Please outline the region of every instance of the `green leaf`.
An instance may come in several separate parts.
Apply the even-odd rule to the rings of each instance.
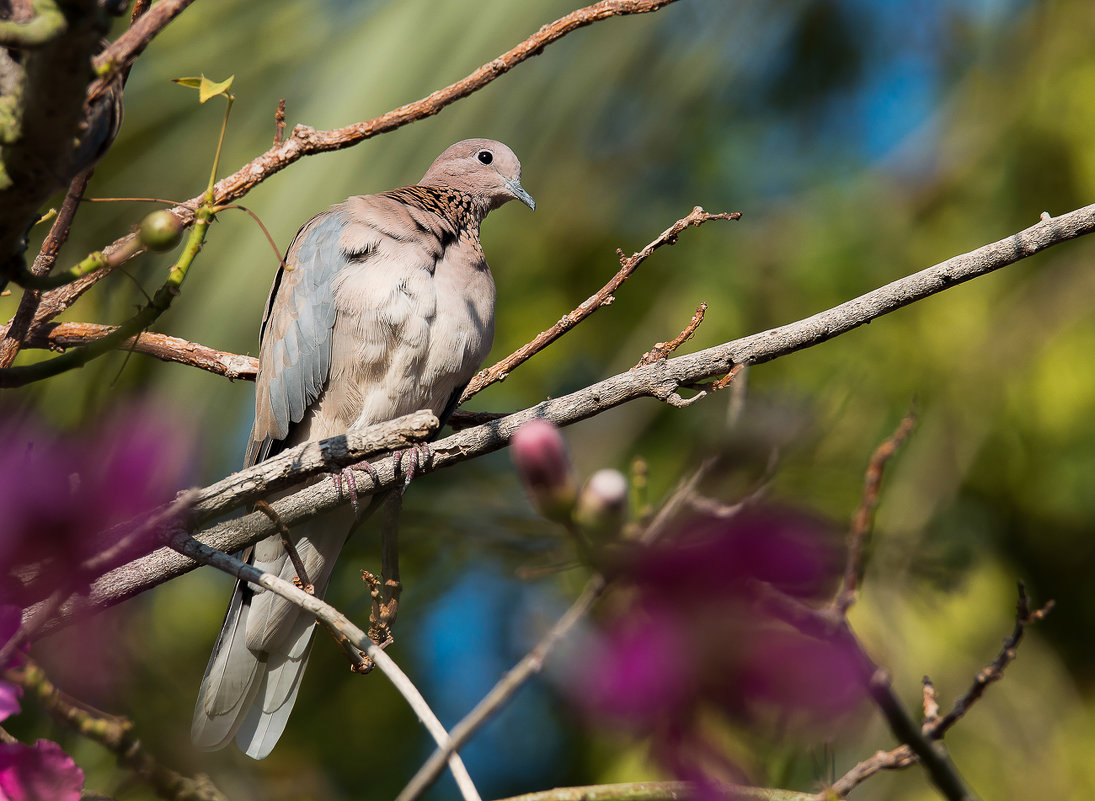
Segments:
[[[234,80],[234,74],[222,82],[214,82],[202,75],[198,77],[188,77],[172,79],[177,84],[189,88],[196,88],[199,92],[199,102],[203,104],[209,99],[218,95],[229,97],[228,91]]]
[[[203,77],[199,91],[199,100],[202,104],[212,97],[223,94],[228,97],[228,91],[234,80],[234,75],[219,83],[210,81]]]

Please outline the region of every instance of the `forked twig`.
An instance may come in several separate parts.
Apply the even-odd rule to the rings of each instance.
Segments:
[[[1024,583],[1021,580],[1018,584],[1018,595],[1016,619],[1013,631],[1005,640],[1000,652],[994,661],[977,673],[970,687],[964,695],[956,700],[951,710],[931,726],[929,733],[934,737],[941,737],[956,722],[963,717],[970,707],[981,697],[988,685],[1002,678],[1004,669],[1016,658],[1018,647],[1024,635],[1026,627],[1045,618],[1056,604],[1052,599],[1036,611],[1030,609],[1029,600]]]
[[[636,369],[667,358],[673,352],[694,335],[698,327],[702,322],[708,306],[706,302],[701,302],[688,324],[677,337],[668,342],[657,342],[652,349],[644,354],[632,369]]]
[[[939,707],[934,684],[925,676],[923,691],[924,722],[921,727],[922,737],[931,742],[941,741],[947,731],[962,718],[983,694],[988,685],[1002,678],[1004,670],[1015,658],[1026,627],[1043,619],[1052,609],[1054,604],[1051,600],[1038,610],[1031,610],[1025,587],[1021,581],[1018,586],[1017,614],[1014,627],[994,661],[977,673],[967,692],[957,700],[945,717],[938,717]],[[880,751],[856,765],[816,797],[816,801],[830,801],[833,797],[841,798],[878,771],[905,768],[920,761],[917,754],[907,742],[889,751]]]

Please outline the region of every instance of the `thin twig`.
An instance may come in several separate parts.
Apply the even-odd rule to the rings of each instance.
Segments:
[[[929,677],[925,675],[922,681],[922,692],[923,728],[935,726],[939,718],[939,713],[940,709],[938,701],[938,697],[934,685]]]
[[[922,734],[921,742],[936,742],[942,739],[948,730],[963,717],[982,695],[988,685],[1002,678],[1003,672],[1015,658],[1026,627],[1043,619],[1053,608],[1052,600],[1038,610],[1031,611],[1024,585],[1020,581],[1015,626],[995,660],[977,674],[965,695],[958,699],[945,717],[938,717],[939,707],[934,686],[928,676],[923,679],[923,698],[924,722],[919,728]],[[855,787],[880,770],[904,768],[919,761],[918,753],[907,743],[887,752],[880,751],[872,757],[857,764],[823,792],[816,796],[816,801],[828,801],[833,797],[842,798]]]
[[[882,714],[895,737],[909,747],[926,769],[932,782],[949,801],[969,801],[974,798],[945,751],[916,724],[893,689],[889,674],[874,663],[844,617],[831,605],[817,609],[780,591],[765,582],[751,581],[750,589],[765,614],[788,624],[803,634],[846,648],[855,660],[855,667],[863,686]]]
[[[861,501],[853,518],[848,539],[848,553],[841,586],[832,602],[840,614],[845,614],[855,601],[856,590],[862,582],[864,569],[864,552],[869,539],[879,498],[885,466],[912,431],[916,421],[916,410],[909,410],[892,434],[878,445],[871,458],[866,471]]]
[[[30,270],[34,276],[44,276],[50,274],[60,250],[68,238],[80,201],[93,171],[93,166],[78,173],[71,181],[66,196]],[[17,311],[0,342],[0,368],[8,367],[13,363],[26,338],[39,306],[42,294],[40,290],[24,289]]]
[[[387,644],[394,642],[393,626],[397,616],[402,587],[399,568],[398,538],[403,494],[398,489],[387,493],[382,502],[381,549],[381,575],[378,581],[374,576],[370,592],[372,598],[369,635],[375,642]]]
[[[1043,619],[1054,608],[1054,601],[1050,600],[1042,608],[1032,611],[1029,606],[1029,600],[1024,583],[1020,581],[1018,585],[1018,595],[1016,619],[1012,633],[1006,638],[1000,652],[994,661],[979,672],[967,692],[957,700],[951,710],[931,727],[929,734],[939,739],[958,720],[963,717],[971,705],[981,697],[988,685],[1002,678],[1004,669],[1016,658],[1018,646],[1022,639],[1027,626]]]
[[[853,789],[880,771],[903,769],[918,763],[918,759],[909,746],[904,744],[889,751],[878,751],[871,757],[858,763],[824,790],[813,797],[812,801],[831,801],[835,798],[843,798]]]
[[[435,781],[443,769],[446,762],[498,709],[502,707],[529,678],[540,671],[548,654],[586,614],[608,585],[602,576],[595,574],[588,581],[580,596],[529,653],[508,672],[473,709],[451,730],[448,744],[436,750],[418,771],[397,797],[396,801],[414,801]]]
[[[747,365],[743,363],[739,363],[733,365],[726,374],[712,383],[710,389],[712,392],[724,390],[734,382],[740,372],[746,369]]]
[[[707,307],[707,302],[702,302],[697,308],[690,321],[677,337],[668,342],[657,342],[651,350],[643,354],[638,363],[631,369],[636,369],[666,358],[686,341],[692,337],[703,320]]]
[[[852,630],[845,616],[832,604],[817,609],[762,581],[753,580],[748,583],[748,588],[765,615],[788,624],[803,634],[840,646],[853,656],[859,680],[882,713],[895,737],[910,747],[927,771],[932,782],[949,801],[968,801],[974,798],[945,751],[916,724],[893,689],[889,674],[873,662]]]
[[[868,684],[868,692],[882,713],[895,737],[910,747],[926,770],[932,783],[948,801],[973,801],[976,797],[967,786],[950,757],[937,741],[925,734],[909,713],[893,689],[889,674],[879,667]]]
[[[103,94],[119,73],[125,73],[153,39],[169,23],[191,4],[195,0],[160,0],[138,16],[138,8],[134,9],[130,27],[125,32],[94,58],[93,65],[100,77],[89,87],[88,96],[89,100]]]
[[[286,552],[294,568],[298,586],[310,595],[315,593],[314,585],[309,578],[306,568],[293,541],[290,530],[266,501],[260,500],[255,503],[255,509],[266,515],[274,524],[280,537],[282,545]]]
[[[284,140],[284,132],[286,125],[286,102],[284,98],[280,98],[275,113],[275,133],[273,143],[275,147],[281,145]]]
[[[130,21],[131,25],[143,16],[148,10],[151,4],[151,0],[136,0],[132,9]]]
[[[258,368],[258,358],[218,350],[177,337],[143,330],[139,335],[122,341],[118,348],[152,356],[163,361],[174,362],[194,367],[235,380],[255,380]],[[26,347],[41,348],[62,352],[69,348],[85,346],[100,340],[116,331],[116,326],[77,322],[47,323],[36,328],[26,343]]]
[[[628,257],[618,250],[620,267],[616,273],[605,285],[577,307],[563,316],[557,323],[535,337],[531,341],[489,368],[478,373],[464,390],[460,401],[462,404],[490,384],[504,380],[512,370],[554,341],[600,308],[613,302],[613,294],[655,250],[667,245],[675,244],[679,235],[688,227],[697,226],[712,220],[737,220],[742,216],[738,212],[710,214],[697,205],[687,216],[678,220],[642,249]]]
[[[216,207],[217,212],[224,210],[240,210],[247,214],[259,227],[271,248],[280,267],[285,267],[285,258],[280,251],[274,238],[265,224],[258,215],[248,208],[239,204],[229,204]]]

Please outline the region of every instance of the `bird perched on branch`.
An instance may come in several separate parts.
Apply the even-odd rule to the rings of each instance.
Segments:
[[[298,232],[275,279],[262,321],[254,422],[246,455],[247,467],[296,444],[356,430],[422,409],[430,409],[444,422],[492,345],[495,287],[479,241],[479,225],[490,211],[515,198],[534,209],[536,204],[520,183],[521,163],[506,145],[487,139],[469,139],[450,146],[434,162],[418,184],[378,194],[352,197],[311,219]],[[296,698],[315,627],[312,616],[267,590],[238,582],[197,698],[191,736],[196,747],[216,750],[233,738],[246,754],[259,760],[269,754],[283,731]],[[319,598],[324,595],[335,561],[352,528],[342,516],[328,515],[304,523],[292,531],[296,549]],[[244,552],[244,558],[263,570],[291,581],[297,572],[276,534]]]

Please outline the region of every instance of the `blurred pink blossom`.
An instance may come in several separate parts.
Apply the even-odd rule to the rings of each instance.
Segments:
[[[705,517],[689,521],[657,546],[627,550],[615,564],[615,576],[631,591],[604,623],[589,660],[567,679],[581,706],[598,721],[613,723],[650,738],[653,755],[664,767],[682,779],[702,780],[716,764],[715,779],[741,778],[728,755],[708,741],[700,722],[715,711],[731,724],[753,728],[779,723],[783,735],[797,731],[807,736],[817,724],[833,725],[856,708],[864,695],[858,657],[848,644],[812,639],[764,613],[757,591],[765,585],[805,602],[827,598],[836,586],[838,567],[831,528],[815,517],[786,510],[764,508],[745,511],[730,518]]]
[[[584,704],[590,709],[613,720],[642,725],[653,725],[666,716],[675,714],[682,704],[690,702],[695,682],[694,667],[688,653],[688,645],[675,619],[665,614],[664,610],[654,610],[651,615],[638,610],[604,633],[592,658],[595,669],[588,673],[582,688]]]
[[[112,528],[168,500],[182,487],[191,458],[191,446],[173,419],[163,419],[154,408],[137,406],[114,412],[90,431],[65,436],[36,423],[7,416],[0,428],[0,506],[4,511],[0,526],[0,602],[28,606],[58,589],[81,591],[94,576],[81,567],[96,557],[96,575],[157,547],[151,536],[126,538]]]
[[[0,801],[79,801],[84,781],[84,773],[57,743],[42,739],[32,747],[18,743],[0,744]]]
[[[0,680],[0,721],[20,712],[19,699],[22,694],[22,687]],[[0,606],[0,650],[14,637],[20,626],[21,616],[19,609],[11,606]],[[22,656],[22,650],[17,650],[10,657],[0,664],[0,675],[4,671],[19,664]]]

